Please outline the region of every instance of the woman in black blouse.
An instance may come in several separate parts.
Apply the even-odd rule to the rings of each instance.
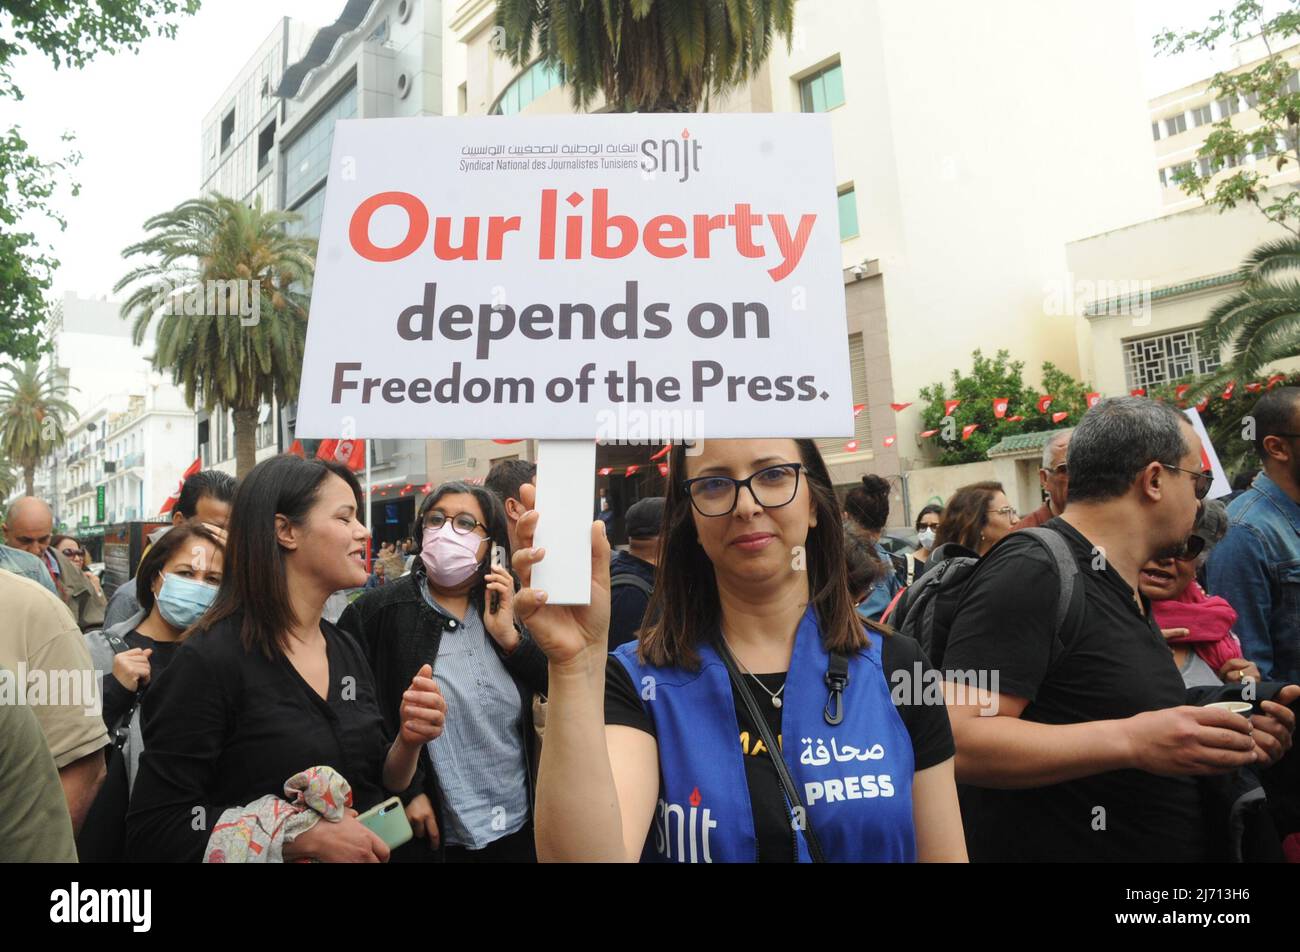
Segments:
[[[196,861],[202,858],[214,825],[225,811],[270,796],[283,797],[286,779],[318,764],[333,768],[351,785],[352,811],[363,812],[410,784],[420,748],[441,732],[446,707],[427,671],[420,671],[406,695],[398,738],[386,733],[370,670],[354,639],[321,618],[325,600],[334,591],[365,583],[363,556],[369,531],[357,518],[362,502],[360,486],[346,466],[280,455],[258,465],[240,482],[229,527],[222,584],[212,608],[190,631],[171,664],[143,700],[144,750],[127,820],[127,854],[136,861]],[[319,822],[284,847],[284,859],[371,862],[387,860],[388,848],[349,812],[338,822]]]

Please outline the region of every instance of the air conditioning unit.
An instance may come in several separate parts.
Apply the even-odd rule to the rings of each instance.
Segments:
[[[466,460],[467,467],[472,470],[476,468],[478,463],[477,458],[473,458],[471,457]]]

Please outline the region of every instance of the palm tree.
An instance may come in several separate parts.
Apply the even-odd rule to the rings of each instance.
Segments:
[[[0,501],[6,500],[18,485],[20,477],[8,461],[0,460]]]
[[[38,361],[32,360],[19,365],[8,363],[0,367],[11,375],[10,379],[0,386],[0,452],[22,471],[25,495],[33,495],[35,470],[41,459],[63,442],[65,420],[75,419],[77,412],[66,400],[68,389],[52,372],[42,369]]]
[[[1243,262],[1244,285],[1211,311],[1204,329],[1207,338],[1222,349],[1233,345],[1234,359],[1198,389],[1215,386],[1223,379],[1245,379],[1254,376],[1266,365],[1300,355],[1300,271],[1300,237],[1288,237],[1260,245]]]
[[[576,109],[584,110],[600,92],[608,105],[618,112],[695,112],[706,97],[743,84],[767,61],[775,34],[791,41],[796,0],[497,0],[496,19],[508,57],[517,68],[526,65],[536,51],[547,66],[561,70]]]
[[[125,259],[141,254],[152,259],[129,272],[115,287],[116,292],[135,286],[121,308],[123,318],[133,321],[133,341],[140,346],[155,319],[158,323],[153,367],[171,371],[174,383],[183,385],[187,404],[211,411],[219,406],[231,410],[234,427],[237,476],[243,476],[255,463],[255,435],[260,407],[274,399],[282,404],[297,398],[304,350],[310,286],[314,272],[315,241],[291,235],[286,226],[301,219],[297,214],[263,210],[260,198],[251,206],[217,194],[184,202],[144,223],[148,237],[124,250]]]

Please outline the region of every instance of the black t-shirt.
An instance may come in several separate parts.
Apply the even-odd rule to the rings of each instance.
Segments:
[[[945,669],[998,672],[997,692],[1029,700],[1021,719],[1057,725],[1125,718],[1186,703],[1185,688],[1170,651],[1152,618],[1145,597],[1140,609],[1131,588],[1085,537],[1059,517],[1045,525],[1063,534],[1077,558],[1085,596],[1082,618],[1074,632],[1066,630],[1049,671],[1059,584],[1055,565],[1041,545],[1015,535],[999,545],[969,584],[954,620],[944,661]],[[1198,861],[1206,856],[1205,830],[1198,787],[1192,778],[1159,776],[1127,768],[1039,788],[1012,790],[959,787],[969,853],[972,861]]]
[[[130,649],[153,649],[150,658],[150,684],[155,683],[162,672],[170,663],[180,642],[158,642],[135,629],[122,638]],[[121,684],[112,674],[110,670],[104,680],[102,704],[104,721],[108,727],[114,727],[124,714],[129,710],[135,695]]]
[[[355,810],[362,813],[390,795],[382,788],[382,771],[390,741],[376,700],[373,676],[358,644],[345,632],[322,619],[329,669],[328,699],[322,699],[282,655],[271,661],[258,651],[245,652],[240,640],[240,613],[186,639],[166,670],[146,692],[142,702],[144,744],[127,820],[128,858],[138,861],[199,861],[214,824],[227,808],[246,805],[268,794],[283,798],[285,782],[298,772],[320,764],[333,767],[349,782]]]
[[[744,703],[732,689],[753,814],[759,862],[795,862],[797,846],[780,776]],[[916,772],[941,763],[955,754],[945,706],[894,701],[912,741]],[[605,710],[606,724],[631,726],[654,736],[654,725],[626,668],[611,655],[607,664]],[[931,666],[916,641],[903,635],[883,636],[872,634],[871,638],[883,638],[882,665],[888,687],[894,671],[902,671],[912,678],[915,663],[920,662],[924,671]],[[768,692],[751,683],[751,690],[772,734],[781,742],[781,709],[772,705],[768,696],[782,690],[787,673],[755,674]]]

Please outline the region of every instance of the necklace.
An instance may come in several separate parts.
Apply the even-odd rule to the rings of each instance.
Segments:
[[[782,707],[782,700],[780,696],[783,692],[786,684],[782,684],[781,688],[774,692],[767,688],[765,684],[744,665],[731,649],[724,639],[724,646],[733,659],[745,674],[752,678],[755,683],[769,695],[773,707],[778,709]]]

